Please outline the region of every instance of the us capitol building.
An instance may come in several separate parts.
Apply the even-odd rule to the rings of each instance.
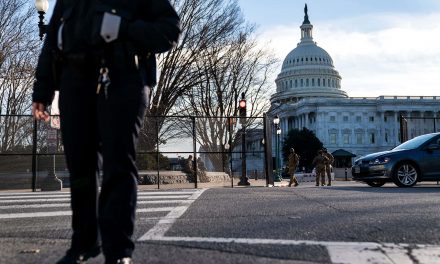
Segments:
[[[280,116],[281,140],[290,130],[306,128],[312,130],[330,152],[352,154],[358,157],[368,153],[390,149],[399,144],[400,132],[400,116],[421,118],[413,120],[407,131],[409,138],[422,134],[434,132],[434,118],[440,118],[440,96],[381,96],[374,98],[359,98],[349,97],[346,91],[342,90],[342,77],[335,68],[331,56],[313,40],[313,26],[309,20],[306,4],[304,21],[301,27],[301,42],[287,56],[283,62],[281,71],[276,80],[276,93],[271,96],[271,107],[268,114],[271,118]],[[437,132],[440,124],[438,119]]]

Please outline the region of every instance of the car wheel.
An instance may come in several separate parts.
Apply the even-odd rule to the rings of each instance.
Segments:
[[[384,185],[386,183],[383,181],[368,181],[365,183],[372,187],[380,187]]]
[[[394,171],[394,182],[397,186],[402,187],[410,187],[414,186],[417,182],[419,175],[418,171],[415,165],[412,163],[407,162],[403,162],[403,163],[398,164]]]

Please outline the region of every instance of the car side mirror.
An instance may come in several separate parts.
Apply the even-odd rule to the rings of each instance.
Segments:
[[[427,146],[426,150],[431,151],[438,150],[440,149],[440,145],[438,144],[431,144]]]

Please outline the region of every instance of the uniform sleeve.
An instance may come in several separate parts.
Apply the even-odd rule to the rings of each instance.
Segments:
[[[62,1],[58,0],[56,3],[51,20],[47,27],[44,43],[39,58],[36,70],[32,97],[32,101],[45,104],[46,106],[50,104],[53,98],[54,92],[57,88],[55,83],[53,70],[54,64],[54,52],[56,49],[56,27],[57,22],[61,17],[61,13]]]
[[[155,17],[151,20],[135,20],[128,25],[127,32],[128,38],[134,41],[135,44],[144,51],[155,53],[161,53],[169,50],[176,45],[181,31],[180,28],[180,19],[175,10],[168,0],[152,0],[151,8],[152,8],[151,12]]]

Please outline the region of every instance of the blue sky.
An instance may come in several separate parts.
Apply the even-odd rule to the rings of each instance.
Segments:
[[[382,95],[435,95],[440,96],[440,0],[320,0],[308,0],[308,5],[310,21],[314,26],[314,40],[332,56],[336,68],[343,78],[342,87],[350,96],[371,97]],[[270,47],[277,58],[282,61],[289,52],[296,47],[300,37],[300,31],[299,27],[303,21],[305,1],[287,0],[274,0],[270,1],[256,0],[239,0],[239,4],[246,19],[250,22],[258,25],[258,39],[265,47]]]
[[[336,68],[342,76],[342,88],[352,97],[375,97],[381,95],[433,95],[440,96],[440,0],[308,0],[308,5],[310,21],[314,26],[314,40],[332,56]],[[277,72],[271,77],[273,84],[277,74],[280,70],[282,60],[295,47],[300,38],[300,31],[299,27],[303,21],[305,1],[289,0],[237,0],[247,21],[258,26],[257,37],[262,46],[270,48],[280,62]],[[49,0],[51,10],[56,0]],[[271,89],[275,90],[275,83]]]

